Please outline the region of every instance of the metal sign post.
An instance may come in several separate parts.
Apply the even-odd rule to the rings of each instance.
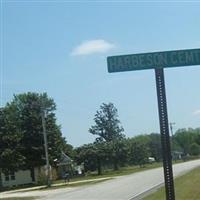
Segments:
[[[155,70],[156,85],[157,91],[158,108],[159,114],[160,129],[161,137],[162,150],[163,160],[164,175],[165,183],[166,199],[169,200],[175,200],[174,186],[173,175],[172,165],[171,150],[170,145],[169,128],[168,123],[167,104],[165,88],[164,72],[163,68],[159,68]]]
[[[137,54],[123,55],[115,56],[111,56],[107,58],[108,68],[108,72],[112,73],[113,72],[121,72],[138,70],[151,69],[155,69],[156,84],[159,116],[160,126],[161,139],[163,159],[164,176],[165,180],[166,198],[168,200],[175,200],[174,184],[173,177],[172,163],[170,142],[169,129],[167,110],[167,106],[165,88],[164,73],[164,69],[159,66],[168,67],[176,67],[185,66],[200,65],[200,49],[187,49],[185,50],[170,51],[147,53]]]

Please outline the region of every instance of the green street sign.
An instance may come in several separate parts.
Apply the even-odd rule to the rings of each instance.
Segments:
[[[186,50],[178,50],[174,51],[156,52],[149,53],[135,54],[125,55],[115,56],[111,56],[107,58],[108,70],[108,72],[119,72],[137,70],[151,69],[169,67],[187,66],[196,65],[200,65],[200,49],[190,49]]]

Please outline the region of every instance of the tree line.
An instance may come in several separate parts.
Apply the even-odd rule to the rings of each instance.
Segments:
[[[122,166],[129,165],[138,165],[142,166],[147,163],[149,157],[153,157],[157,161],[162,161],[162,156],[160,134],[155,133],[140,135],[131,138],[127,138],[124,133],[124,129],[120,122],[117,109],[113,103],[103,103],[94,116],[94,124],[89,129],[89,133],[97,136],[94,142],[89,144],[85,144],[79,147],[75,148],[71,145],[67,143],[66,139],[62,136],[61,127],[57,124],[55,115],[56,105],[53,99],[48,97],[46,93],[41,94],[28,92],[23,94],[15,95],[12,101],[8,103],[2,108],[0,108],[0,168],[3,172],[16,171],[19,169],[30,169],[34,180],[34,167],[45,165],[44,141],[43,137],[42,120],[42,111],[46,113],[45,117],[48,141],[50,165],[57,165],[54,161],[60,157],[62,151],[72,158],[78,164],[84,163],[85,171],[96,171],[100,174],[102,174],[103,169],[110,168],[117,170]],[[172,151],[182,152],[183,156],[190,155],[200,155],[200,128],[190,129],[180,129],[171,137]]]
[[[89,132],[97,136],[95,142],[88,144],[82,146],[75,149],[75,160],[79,163],[83,162],[85,165],[85,170],[92,171],[97,170],[100,175],[103,168],[111,168],[111,167],[115,170],[122,166],[129,165],[138,165],[142,166],[149,162],[149,157],[152,157],[158,162],[162,160],[162,152],[161,139],[160,134],[156,133],[146,134],[140,135],[130,138],[126,138],[124,134],[123,135],[124,130],[118,118],[117,110],[111,102],[107,104],[103,103],[100,108],[96,113],[94,119],[95,125],[91,126]],[[184,159],[188,156],[196,156],[200,155],[200,128],[194,129],[190,128],[188,129],[180,129],[170,138],[171,142],[172,150],[172,156],[176,160],[176,155],[180,155]]]

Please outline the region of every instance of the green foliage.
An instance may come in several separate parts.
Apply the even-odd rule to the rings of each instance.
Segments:
[[[136,136],[136,137],[129,140],[129,147],[130,147],[129,151],[129,155],[130,163],[137,165],[143,166],[144,164],[148,162],[148,157],[150,156],[149,147],[149,137],[146,135],[139,135],[141,136]]]
[[[40,171],[38,174],[37,181],[38,179],[38,185],[45,185],[47,181],[47,177],[44,171]]]
[[[20,151],[21,151],[21,147],[20,142],[23,136],[18,125],[19,123],[19,118],[13,114],[17,111],[16,110],[15,107],[11,106],[10,107],[6,106],[8,107],[2,108],[0,110],[0,125],[1,123],[0,130],[0,168],[4,171],[14,171],[22,167],[25,161],[25,158]]]
[[[200,128],[196,128],[195,130],[194,128],[194,139],[197,144],[200,145]]]
[[[59,157],[62,150],[66,150],[72,148],[67,145],[65,140],[62,136],[60,128],[56,123],[56,118],[54,113],[56,106],[53,99],[49,98],[46,93],[41,94],[28,92],[24,94],[14,95],[14,99],[9,103],[1,110],[0,120],[3,125],[0,129],[0,158],[1,164],[0,168],[11,169],[17,169],[22,167],[32,169],[37,166],[45,165],[44,143],[42,123],[41,115],[44,111],[46,115],[45,117],[48,142],[50,163],[53,164],[53,160]]]
[[[185,155],[191,154],[195,152],[191,152],[191,145],[194,143],[199,144],[200,142],[200,132],[198,128],[196,129],[188,128],[190,129],[181,129],[176,132],[173,138],[173,141],[180,147],[184,154]],[[192,151],[197,147],[196,145],[194,146],[193,144]]]
[[[43,134],[42,123],[41,115],[43,111],[46,111],[46,127],[48,134],[48,140],[52,134],[56,135],[59,134],[56,128],[55,121],[55,114],[52,112],[55,111],[55,104],[52,99],[49,99],[45,93],[40,95],[36,93],[28,93],[26,94],[16,95],[12,103],[18,107],[21,119],[21,128],[23,131],[22,146],[23,144],[23,154],[26,158],[26,166],[29,168],[46,164],[44,159]],[[51,147],[51,145],[48,146]]]
[[[196,143],[192,143],[190,146],[190,154],[194,156],[199,155],[200,153],[200,145],[199,145]]]
[[[75,159],[78,164],[84,163],[86,171],[93,171],[97,170],[100,175],[103,169],[112,167],[116,170],[120,167],[128,164],[141,165],[141,166],[148,162],[148,156],[154,157],[158,161],[162,160],[160,134],[153,133],[149,135],[142,135],[127,139],[125,137],[123,133],[124,130],[120,123],[118,116],[117,110],[111,102],[107,104],[103,103],[100,107],[100,110],[96,112],[94,119],[95,124],[88,131],[97,137],[94,143],[84,145],[75,149],[70,145],[66,141],[62,136],[60,129],[62,128],[57,125],[55,113],[56,106],[54,100],[48,97],[46,93],[41,94],[28,92],[30,93],[15,95],[12,101],[3,108],[0,109],[0,168],[4,171],[17,170],[21,168],[31,168],[33,173],[33,167],[40,166],[45,164],[43,129],[42,124],[41,113],[45,111],[45,118],[48,141],[49,160],[52,165],[54,164],[54,160],[59,158],[62,150],[69,156]],[[190,129],[179,129],[171,139],[173,151],[183,151],[185,155],[189,155],[198,156],[200,153],[200,128],[194,129],[188,128]]]
[[[108,103],[108,104],[103,103],[100,107],[100,110],[96,112],[94,120],[95,121],[95,125],[90,128],[89,131],[91,133],[95,135],[99,135],[98,140],[103,141],[109,142],[117,139],[121,139],[125,137],[124,136],[122,133],[124,131],[123,127],[119,125],[120,123],[119,119],[118,118],[117,110],[112,103]]]
[[[107,159],[113,163],[114,170],[118,170],[119,166],[124,166],[127,161],[128,157],[128,148],[126,143],[126,139],[122,139],[120,140],[115,140],[108,142],[107,143]]]
[[[162,152],[161,139],[160,134],[154,133],[153,133],[149,135],[149,141],[150,139],[149,144],[150,156],[155,158],[156,161],[161,161],[162,157]]]
[[[80,164],[84,162],[84,166],[86,171],[95,171],[97,168],[97,159],[98,153],[97,155],[97,150],[94,144],[86,144],[82,146],[75,149],[76,153],[75,159],[78,164]]]
[[[108,152],[106,156],[113,164],[114,169],[116,170],[118,169],[118,165],[122,159],[123,155],[125,156],[123,148],[119,148],[123,146],[123,142],[121,142],[125,137],[122,133],[124,130],[122,126],[120,126],[120,122],[118,118],[118,115],[117,110],[112,103],[108,103],[108,104],[103,103],[100,107],[100,110],[96,112],[94,120],[96,124],[92,126],[89,130],[89,132],[99,137],[96,140],[97,145],[97,149],[102,146],[103,143],[104,149],[106,146],[107,152]],[[101,161],[101,159],[98,160]]]

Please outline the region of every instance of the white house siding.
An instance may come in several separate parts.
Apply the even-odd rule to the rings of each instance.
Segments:
[[[38,182],[39,172],[39,168],[34,168],[35,178],[35,182],[33,183],[37,183]]]
[[[1,177],[2,181],[2,186],[5,187],[9,187],[19,185],[32,183],[32,179],[30,175],[30,170],[20,170],[16,172],[15,173],[15,180],[11,180],[11,176],[9,174],[9,181],[6,181],[5,179],[5,175],[2,173]]]
[[[5,178],[5,174],[3,173],[1,173],[1,178],[2,186],[4,187],[8,187],[20,185],[34,183],[38,183],[38,180],[39,174],[46,171],[45,168],[45,166],[41,166],[43,167],[36,167],[34,168],[35,178],[35,182],[32,181],[31,174],[30,170],[20,170],[16,172],[15,173],[15,180],[11,180],[11,175],[9,175],[9,181],[6,181]]]

